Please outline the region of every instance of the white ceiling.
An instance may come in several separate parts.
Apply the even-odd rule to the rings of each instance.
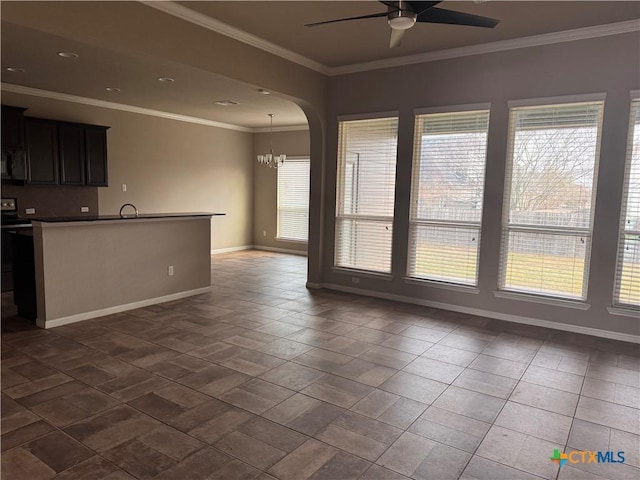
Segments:
[[[275,113],[274,125],[306,125],[306,118],[298,106],[274,95],[263,95],[258,93],[258,87],[246,84],[202,70],[161,59],[129,55],[97,48],[65,38],[59,37],[2,21],[2,82],[150,109],[251,128],[266,127],[269,123],[268,113]],[[60,58],[56,53],[61,51],[70,51],[80,55],[77,59]],[[240,105],[227,107],[216,105],[215,101],[228,99],[237,101]],[[9,65],[26,69],[26,73],[13,73],[5,70]],[[158,77],[169,77],[175,79],[173,83],[159,82]],[[120,92],[114,93],[104,90],[108,87],[120,88]]]
[[[388,49],[389,28],[384,18],[334,24],[315,28],[303,27],[304,23],[384,11],[384,7],[376,1],[341,2],[265,1],[162,2],[152,5],[157,8],[176,8],[209,20],[218,26],[222,22],[236,32],[253,34],[254,41],[273,44],[291,57],[298,57],[326,68],[380,60],[397,59],[404,56],[487,43],[609,23],[640,19],[640,2],[591,1],[553,2],[490,1],[482,3],[449,1],[439,6],[496,18],[502,21],[494,30],[446,25],[418,24],[407,33],[402,48]],[[250,128],[268,127],[268,113],[275,113],[274,126],[306,125],[305,115],[295,104],[276,95],[259,95],[259,86],[238,82],[207,71],[162,59],[135,55],[136,48],[124,53],[89,45],[75,39],[73,30],[57,36],[7,21],[3,15],[1,38],[2,43],[1,58],[3,83],[111,102]],[[241,105],[230,107],[218,106],[213,102],[224,99],[236,100]],[[56,54],[60,51],[72,51],[80,56],[76,59],[63,59]],[[6,72],[6,67],[24,67],[25,73]],[[157,77],[173,77],[174,83],[160,83]],[[105,87],[120,87],[120,93],[106,92]],[[38,15],[37,4],[33,3],[33,14]]]

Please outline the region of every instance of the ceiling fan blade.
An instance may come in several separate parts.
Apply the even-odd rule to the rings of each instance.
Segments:
[[[391,29],[390,43],[389,47],[394,48],[400,46],[401,42],[402,39],[407,31],[408,30]]]
[[[386,1],[380,0],[379,2],[388,7],[399,10],[402,2],[403,7],[408,6],[414,13],[418,14],[442,2],[442,0],[438,1],[405,1],[401,2],[397,1]]]
[[[408,4],[412,11],[413,11],[418,15],[427,10],[442,2],[443,1],[405,1],[404,4]]]
[[[481,16],[443,9],[437,8],[430,8],[418,15],[417,22],[435,23],[472,26],[490,28],[495,27],[499,22],[499,20]]]
[[[304,25],[307,27],[312,27],[322,25],[339,22],[363,19],[383,17],[387,17],[388,12],[382,12],[384,13],[379,13],[361,16],[352,17],[332,20],[325,21],[312,23]]]

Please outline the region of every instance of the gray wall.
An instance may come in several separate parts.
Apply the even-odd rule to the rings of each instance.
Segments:
[[[259,165],[254,161],[254,175],[253,244],[259,246],[303,252],[307,252],[307,243],[284,241],[276,239],[277,231],[277,170]],[[273,134],[274,153],[283,153],[291,157],[298,156],[309,156],[310,152],[309,130],[277,132]],[[255,133],[254,138],[254,151],[255,155],[268,152],[270,143],[269,133]]]
[[[73,320],[73,316],[94,313],[88,317],[113,313],[110,309],[136,302],[147,301],[170,295],[196,291],[210,287],[209,219],[205,217],[188,217],[176,219],[148,219],[81,223],[46,223],[34,226],[34,246],[36,253],[35,275],[37,284],[38,326],[54,326]],[[174,275],[167,276],[169,265],[174,266]]]
[[[640,87],[638,60],[640,53],[640,37],[638,33],[627,34],[393,68],[334,77],[330,79],[327,123],[325,227],[323,256],[322,283],[345,290],[353,286],[351,276],[333,271],[337,127],[336,116],[398,110],[400,115],[393,252],[393,281],[383,281],[367,277],[361,278],[357,287],[374,294],[405,296],[418,301],[439,302],[461,311],[482,313],[502,318],[554,322],[637,335],[640,331],[638,318],[610,314],[606,309],[612,302],[615,264],[631,90]],[[507,148],[508,100],[596,93],[607,93],[605,105],[588,297],[586,302],[592,306],[586,311],[571,308],[494,297],[497,288],[505,161]],[[479,294],[473,294],[405,283],[406,267],[414,108],[480,103],[491,102],[491,110],[479,275]]]
[[[211,249],[223,249],[252,243],[253,177],[253,133],[236,131],[63,101],[7,92],[2,92],[2,103],[29,108],[27,114],[31,116],[110,126],[108,133],[109,186],[98,188],[98,205],[100,214],[116,214],[123,203],[134,203],[142,213],[211,211],[225,213],[224,217],[212,218]],[[127,191],[123,192],[121,186],[127,184]],[[58,187],[42,187],[54,191]],[[7,189],[12,194],[16,189]]]

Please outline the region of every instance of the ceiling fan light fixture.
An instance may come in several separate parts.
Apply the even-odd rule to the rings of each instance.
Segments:
[[[389,13],[388,18],[388,22],[389,26],[393,29],[400,30],[406,30],[411,28],[415,24],[417,19],[417,15],[415,12],[408,10],[397,10]]]

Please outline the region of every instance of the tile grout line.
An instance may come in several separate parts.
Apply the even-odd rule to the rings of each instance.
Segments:
[[[220,366],[224,368],[230,368],[212,361],[199,357],[195,357],[189,354],[190,351],[196,350],[201,347],[195,347],[191,350],[187,352],[183,352],[173,349],[169,347],[165,347],[164,345],[157,344],[154,342],[150,342],[143,339],[138,336],[140,332],[136,332],[136,334],[131,334],[125,331],[125,332],[116,329],[109,326],[105,327],[110,331],[115,333],[129,336],[141,341],[152,344],[152,345],[161,347],[161,348],[175,352],[178,356],[183,355],[187,355],[193,358],[197,358],[200,360],[204,360],[210,364]],[[183,387],[205,395],[216,400],[232,406],[234,408],[238,408],[244,411],[248,411],[235,405],[229,404],[223,400],[204,393],[190,387],[182,384],[177,381],[178,379],[175,380],[164,376],[151,370],[148,370],[148,367],[141,367],[132,363],[132,362],[138,359],[128,361],[130,360],[123,360],[116,357],[112,357],[135,368],[143,370],[158,378],[166,379],[169,382]],[[430,349],[436,345],[438,345],[440,341],[452,334],[465,325],[463,324],[459,324],[456,328],[448,333],[437,342],[432,342],[435,343],[426,350],[421,354],[416,356],[416,358],[406,365],[401,369],[397,370],[397,372],[403,371],[406,366],[411,364],[425,353]],[[103,355],[111,356],[110,354],[106,354],[99,350],[91,346],[86,345],[79,341],[74,338],[71,338],[63,336],[58,336],[58,338],[63,338],[67,340],[71,340],[86,348],[88,348],[98,352]],[[379,329],[371,327],[367,327],[366,324],[354,324],[350,322],[342,320],[338,320],[328,319],[330,321],[343,323],[351,325],[356,325],[356,329],[359,328],[370,328],[374,330],[384,332],[384,330]],[[498,417],[504,408],[505,405],[509,402],[511,397],[513,396],[513,392],[519,383],[523,381],[522,378],[526,372],[526,368],[517,381],[516,386],[511,391],[509,397],[505,401],[505,402],[495,418]],[[303,365],[307,368],[310,368],[316,371],[320,372],[324,374],[331,374],[339,376],[341,378],[345,378],[350,381],[355,382],[362,385],[367,385],[359,382],[350,378],[339,375],[332,372],[326,372],[307,365]],[[269,325],[277,321],[279,322],[288,323],[285,318],[295,315],[296,311],[290,311],[293,312],[284,317],[278,319],[268,318],[269,321],[263,325],[264,326]],[[257,378],[268,383],[272,385],[280,386],[259,378],[263,375],[279,367],[274,367],[264,372],[260,376],[248,375],[253,378],[251,378],[245,382],[233,388],[237,388],[241,386],[255,378]],[[70,381],[76,381],[86,385],[90,388],[102,393],[105,394],[105,392],[103,392],[93,386],[85,384],[85,382],[67,374],[62,371],[55,368],[56,370],[74,380]],[[453,383],[456,379],[454,378],[447,386],[436,398],[425,410],[426,411],[433,406],[433,405],[441,395],[443,395],[446,390],[453,385]],[[469,363],[469,365],[465,367],[464,366],[462,371],[456,375],[457,379],[462,373],[468,369],[481,372],[487,373],[498,376],[502,377],[504,376],[496,374],[489,372],[485,372],[481,370],[478,370],[474,368],[471,368]],[[542,345],[538,346],[536,350],[533,351],[537,354],[544,345],[551,340],[550,338],[551,332],[547,332],[546,339],[542,341]],[[117,400],[122,405],[126,405],[130,408],[132,408],[141,413],[147,416],[147,414],[131,406],[125,401],[123,401],[111,396],[111,394],[107,394],[108,396]],[[281,365],[285,365],[290,362],[290,363],[299,364],[294,360],[301,355],[299,355],[290,359],[281,359],[285,362]],[[363,351],[360,355],[364,354],[371,349],[378,347],[383,347],[383,346],[379,343],[372,343],[370,348],[364,352]],[[496,333],[496,338],[489,343],[486,348],[489,346],[499,337],[500,333],[507,332],[506,330],[501,331],[497,330],[492,333]],[[586,371],[582,378],[582,385],[580,394],[578,394],[579,400],[582,396],[582,390],[584,386],[586,379]],[[408,431],[415,423],[419,418],[419,417],[411,423],[406,429],[401,429],[402,431],[401,435]],[[575,407],[573,416],[572,417],[572,423],[568,433],[570,433],[572,427],[575,420],[575,414],[577,410],[577,402]],[[216,320],[215,318],[203,317],[214,322],[227,323],[221,320]],[[486,436],[486,433],[478,446],[471,455],[471,460],[475,454],[475,453]],[[338,337],[348,338],[356,341],[362,341],[348,336],[348,332],[346,335],[342,335]],[[325,443],[312,436],[310,437],[305,435],[309,440],[309,438],[327,445],[329,445]],[[394,441],[381,455],[376,458],[376,462],[382,455],[384,455],[389,448],[396,442]],[[304,394],[299,390],[290,390],[294,392],[293,396],[298,393],[304,396],[308,396]],[[296,430],[291,429],[285,425],[280,424],[274,421],[274,423],[282,427],[294,431]],[[277,306],[266,305],[262,309],[273,308],[280,308]],[[406,338],[413,338],[407,336],[401,335],[402,332],[391,334],[393,335],[402,336]],[[288,399],[286,399],[271,407],[267,411],[271,409],[271,408],[275,408],[282,403]],[[249,331],[255,331],[263,326],[257,326],[258,327],[249,328]],[[357,401],[347,409],[344,411],[353,411],[350,409],[362,399]],[[307,344],[303,342],[298,342],[303,344],[308,345],[313,348],[322,348],[317,346]],[[350,362],[356,359],[360,359],[360,356],[355,357],[348,355],[351,359]],[[133,399],[129,400],[130,401],[153,392],[144,393],[138,396]],[[423,328],[428,328],[430,327],[419,324],[411,324]],[[209,447],[219,451],[217,448],[212,445],[210,445],[205,442],[204,445],[208,445]],[[31,354],[20,352],[30,358],[35,358]],[[377,465],[374,460],[366,471],[368,471],[375,464]],[[531,366],[533,359],[526,364],[527,368]],[[281,339],[286,339],[286,336],[274,335]],[[483,354],[484,350],[481,352],[476,354],[476,359],[478,356]],[[397,351],[402,352],[402,350],[398,350],[391,347],[384,347],[385,348],[390,348]],[[352,454],[351,452],[347,452],[348,454],[356,456],[358,458],[362,458],[357,455]],[[341,302],[348,303],[356,303],[354,302],[348,302],[345,300],[340,300]],[[164,425],[169,425],[164,422],[158,419],[158,421]],[[568,445],[568,436],[565,445],[565,451]],[[226,325],[230,325],[235,328],[238,324],[228,324]],[[302,328],[308,328],[312,330],[316,330],[311,327],[306,326]],[[494,357],[505,360],[514,361],[509,359],[505,359],[501,357]],[[260,414],[257,415],[261,418],[265,418],[265,420],[270,421],[264,417]],[[223,338],[219,340],[219,342],[226,343]],[[491,423],[490,429],[495,423],[495,419]],[[469,461],[465,465],[462,471],[468,466]],[[513,334],[522,336],[524,335],[513,332]],[[371,305],[373,304],[369,304],[363,303],[363,306]],[[348,309],[343,311],[347,313],[352,310],[349,310]],[[60,427],[54,427],[54,428],[61,431]],[[377,365],[382,365],[375,362],[371,362]],[[348,296],[345,298],[353,298],[353,296]],[[324,318],[319,316],[322,314],[318,314],[317,317],[320,318]],[[470,338],[474,338],[472,336],[464,335]],[[257,351],[254,349],[246,349],[252,351]],[[293,299],[289,300],[289,302],[296,301]],[[339,448],[338,447],[338,451],[345,451]],[[372,388],[377,389],[380,385]],[[171,311],[176,311],[173,309],[167,309]],[[196,438],[189,435],[185,433],[187,435],[192,438]],[[328,333],[328,332],[317,330],[321,332]],[[35,359],[36,362],[39,362],[39,359]],[[407,398],[401,395],[400,395],[401,398]],[[30,412],[31,408],[26,407]],[[411,327],[406,327],[403,331],[405,330]],[[259,291],[255,293],[260,295]],[[460,388],[467,389],[464,387],[457,387]],[[262,305],[263,304],[255,303],[258,305]],[[292,324],[292,325],[300,326],[296,324]],[[529,338],[525,334],[524,337]],[[237,371],[239,370],[232,369],[231,370]],[[370,384],[366,386],[372,387]],[[611,435],[611,427],[609,430]],[[331,446],[333,449],[337,447]],[[232,454],[231,457],[236,458]],[[90,415],[88,418],[95,415]],[[68,435],[64,432],[63,430],[63,434]],[[556,476],[556,478],[559,474],[559,471]],[[553,340],[557,342],[560,340]],[[228,455],[225,451],[223,453]],[[194,314],[195,317],[199,316]],[[381,317],[374,317],[377,318],[383,318]],[[19,348],[16,350],[21,351]],[[233,298],[232,296],[227,298]],[[309,315],[311,316],[315,316],[317,315]],[[143,316],[138,318],[144,318]],[[390,333],[389,331],[384,333]],[[369,343],[368,341],[363,343]],[[228,345],[234,345],[233,343]],[[313,396],[308,398],[314,398]],[[513,466],[508,468],[514,468]],[[257,469],[261,471],[263,469]],[[457,348],[455,347],[449,347],[452,348]],[[338,352],[332,352],[335,353],[340,353]],[[411,353],[409,352],[403,352],[406,353]],[[506,378],[511,378],[509,377],[503,377]],[[150,416],[154,419],[155,417]],[[203,303],[208,303],[207,301]],[[436,330],[435,328],[431,330]],[[244,348],[243,346],[239,348]],[[159,361],[155,363],[160,363]],[[301,433],[300,431],[296,433]],[[455,446],[451,448],[456,448]],[[525,473],[530,473],[529,471]],[[260,290],[259,287],[257,290]],[[590,364],[590,361],[587,363]],[[169,427],[174,428],[170,426],[170,424]],[[535,353],[534,356],[535,359]],[[381,422],[386,423],[387,422]],[[392,310],[395,311],[397,310]],[[425,318],[427,317],[422,317]],[[482,332],[477,332],[480,333]],[[292,339],[287,339],[290,340]],[[276,341],[278,340],[273,340]],[[305,353],[301,354],[302,355]],[[232,358],[234,357],[229,357]],[[449,362],[444,362],[447,363]],[[422,377],[425,378],[427,377]],[[445,382],[440,382],[443,383]],[[286,388],[288,387],[283,387]],[[252,413],[254,412],[249,412]],[[370,417],[365,417],[368,418]],[[473,417],[468,417],[471,418]],[[48,432],[51,433],[53,432]],[[180,432],[183,433],[185,432]],[[46,435],[48,434],[43,434]],[[42,437],[37,437],[40,438]],[[436,442],[439,443],[441,442]],[[201,450],[196,450],[199,451]],[[99,455],[101,454],[96,454]],[[284,458],[287,456],[283,457]],[[245,463],[247,462],[242,462]],[[254,468],[256,467],[251,467]],[[520,470],[523,471],[525,470]]]
[[[586,370],[581,384],[580,391],[578,394],[578,399],[576,403],[572,417],[571,423],[565,444],[563,447],[563,452],[566,453],[573,428],[576,418],[579,403],[582,396],[582,390],[584,389],[584,385],[586,381],[588,370],[590,364],[590,360],[588,360],[587,370]],[[560,475],[560,466],[556,475],[556,480],[558,480]],[[610,435],[611,430],[609,430]]]

